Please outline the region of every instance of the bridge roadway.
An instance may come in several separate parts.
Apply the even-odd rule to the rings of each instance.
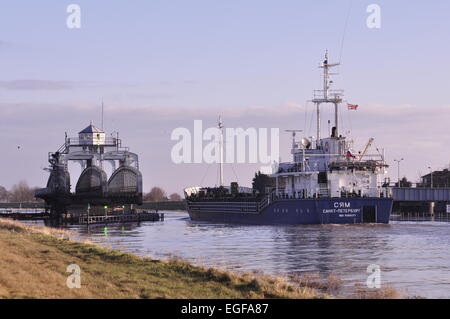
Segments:
[[[450,203],[450,188],[400,188],[395,187],[391,188],[394,201],[411,202],[442,202],[446,201]]]

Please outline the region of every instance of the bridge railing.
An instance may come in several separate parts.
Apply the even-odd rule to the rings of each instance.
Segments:
[[[392,190],[393,199],[396,201],[450,201],[450,188],[421,188],[417,187],[405,188],[393,187]]]

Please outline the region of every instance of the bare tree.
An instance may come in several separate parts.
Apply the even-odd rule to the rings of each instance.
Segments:
[[[167,199],[166,193],[162,188],[158,187],[153,187],[150,192],[145,194],[143,200],[149,202],[166,201]]]
[[[0,202],[7,202],[9,199],[10,195],[6,188],[2,186],[0,186]]]
[[[30,188],[27,183],[26,181],[20,181],[19,183],[13,186],[10,193],[11,193],[10,200],[12,202],[31,202],[35,201],[34,190],[34,188]]]
[[[394,185],[397,187],[409,188],[412,187],[412,182],[408,181],[406,177],[403,177],[400,181],[400,186],[398,182]]]
[[[169,198],[170,201],[180,201],[182,200],[181,196],[177,193],[174,193],[170,195]]]

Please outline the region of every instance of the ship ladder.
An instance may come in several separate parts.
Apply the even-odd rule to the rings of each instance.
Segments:
[[[319,184],[319,196],[322,197],[329,197],[329,193],[328,184],[324,183],[323,184]]]

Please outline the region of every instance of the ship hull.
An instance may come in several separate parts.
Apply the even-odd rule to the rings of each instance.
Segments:
[[[223,211],[216,204],[214,209],[210,209],[211,205],[207,203],[203,206],[196,203],[195,208],[190,208],[188,203],[188,212],[192,220],[231,223],[262,225],[303,225],[326,224],[354,224],[371,223],[388,224],[392,208],[393,199],[383,198],[320,198],[318,199],[286,199],[273,202],[259,212],[241,212],[239,209]]]

